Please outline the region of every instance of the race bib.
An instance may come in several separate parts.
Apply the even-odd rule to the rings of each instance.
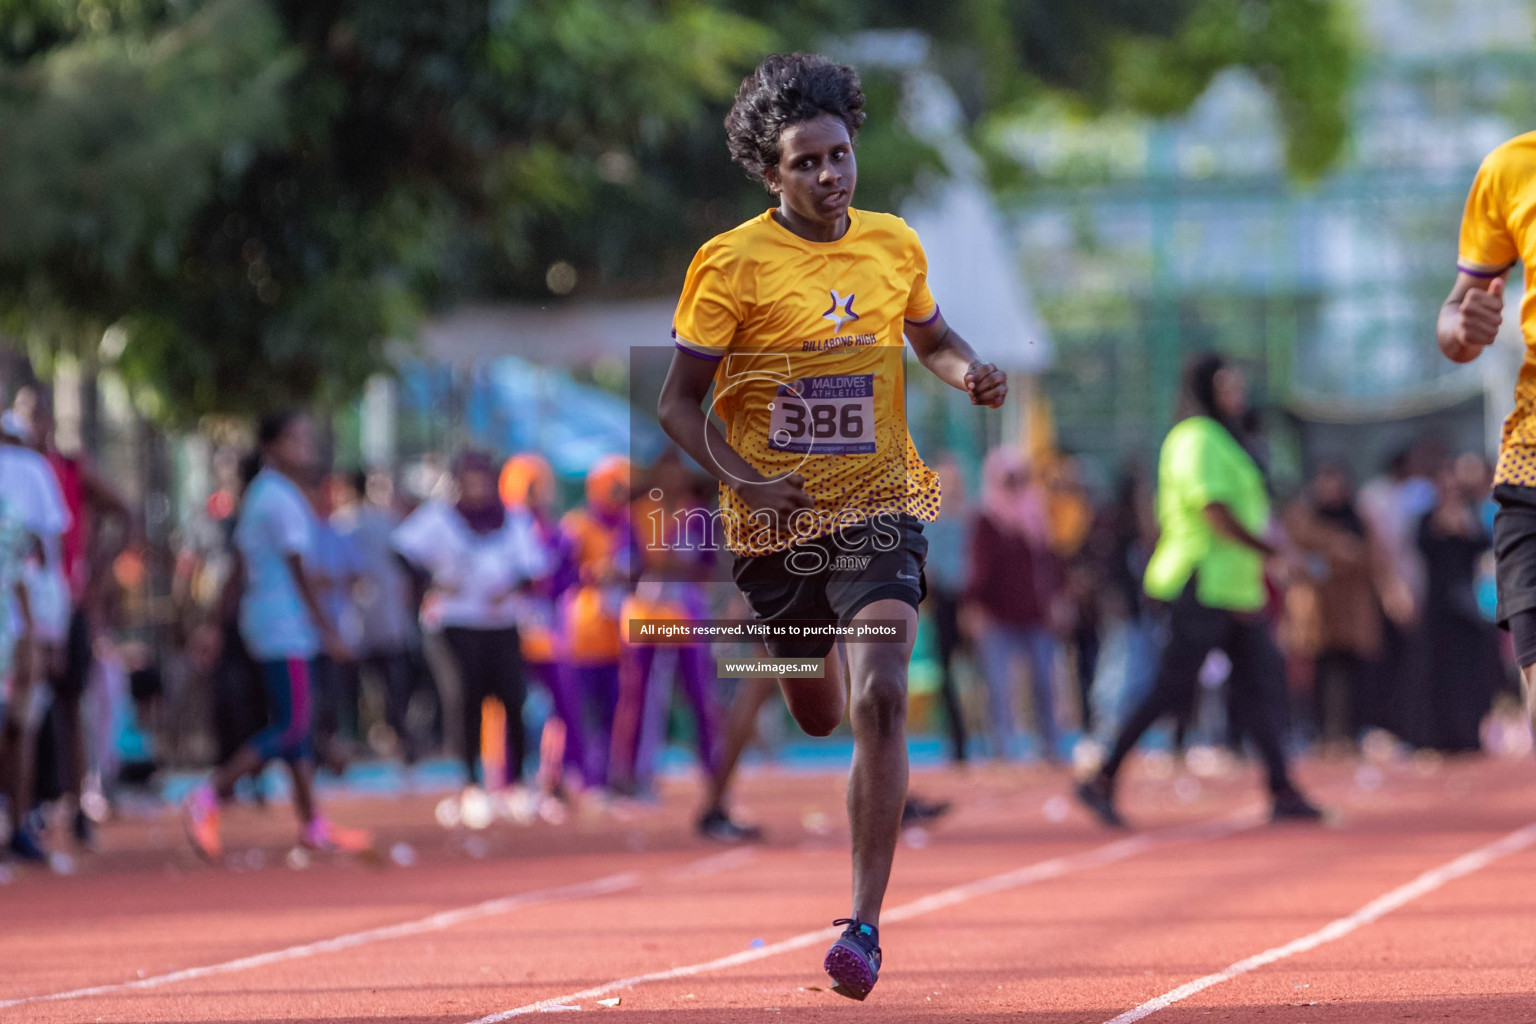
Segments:
[[[773,450],[803,454],[828,455],[872,453],[876,451],[874,412],[874,374],[805,378],[789,384],[780,384],[771,410],[768,445]]]

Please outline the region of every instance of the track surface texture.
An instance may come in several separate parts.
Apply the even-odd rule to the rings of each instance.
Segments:
[[[440,795],[333,798],[336,820],[373,828],[408,866],[321,857],[293,866],[288,808],[231,809],[224,820],[233,867],[208,868],[191,857],[173,813],[106,826],[101,853],[81,858],[70,876],[18,870],[0,894],[0,1022],[163,1022],[371,1021],[464,1024],[571,1011],[646,1024],[858,1020],[1040,1024],[1250,1022],[1381,1024],[1407,1021],[1536,1022],[1536,760],[1306,761],[1299,772],[1308,789],[1335,813],[1325,828],[1262,824],[1255,770],[1247,766],[1200,780],[1146,760],[1131,767],[1120,795],[1134,832],[1105,833],[1067,800],[1067,775],[1028,767],[915,772],[913,791],[956,801],[949,818],[903,837],[882,926],[885,967],[870,1000],[857,1005],[828,992],[818,965],[848,904],[848,848],[840,774],[761,770],[742,780],[739,809],[769,827],[765,845],[727,849],[697,840],[690,829],[697,786],[673,780],[656,806],[588,807],[563,826],[498,824],[479,832],[440,827],[432,813]]]

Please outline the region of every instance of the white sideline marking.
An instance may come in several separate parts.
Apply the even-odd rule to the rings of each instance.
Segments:
[[[1122,839],[1076,854],[1066,855],[940,891],[882,913],[882,923],[904,920],[983,896],[1060,877],[1070,873],[1122,861],[1159,846],[1217,838],[1250,828],[1266,820],[1254,808],[1198,825],[1177,827]],[[493,1024],[517,1016],[548,1011],[651,982],[669,980],[719,971],[834,939],[840,933],[835,926],[800,934],[781,941],[703,962],[616,980],[573,993],[553,997],[478,1018],[469,1024]]]
[[[1284,945],[1275,947],[1235,963],[1221,971],[1192,981],[1112,1018],[1107,1024],[1132,1024],[1204,990],[1281,960],[1340,939],[1450,882],[1471,874],[1504,857],[1536,844],[1536,824],[1531,824],[1439,867],[1426,871],[1413,880],[1371,901],[1347,916],[1337,919],[1320,929]]]
[[[466,922],[501,915],[516,909],[610,894],[635,887],[639,882],[639,875],[632,872],[609,876],[578,884],[533,891],[494,899],[457,909],[437,913],[421,919],[359,931],[328,939],[206,966],[190,968],[126,982],[100,985],[61,992],[0,1001],[0,1009],[33,1003],[79,999],[127,991],[153,989],[178,982],[243,971],[276,963],[304,959],[321,954],[350,949],[367,944],[442,930]]]
[[[758,856],[754,847],[740,846],[687,863],[666,873],[665,877],[674,880],[686,880],[716,875],[746,864],[754,860]]]

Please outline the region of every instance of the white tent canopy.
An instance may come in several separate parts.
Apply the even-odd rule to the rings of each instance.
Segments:
[[[987,359],[1011,371],[1034,374],[1047,370],[1053,358],[1048,332],[1029,298],[1017,268],[1017,260],[1006,237],[1002,219],[983,187],[971,181],[953,180],[943,186],[933,200],[907,209],[905,219],[920,235],[929,261],[929,286],[947,321]]]

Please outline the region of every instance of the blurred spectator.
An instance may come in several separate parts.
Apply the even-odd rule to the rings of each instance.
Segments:
[[[692,478],[674,448],[659,457],[635,501],[632,517],[637,534],[640,571],[634,593],[626,599],[621,614],[621,699],[616,717],[614,749],[616,779],[625,789],[642,794],[652,793],[658,757],[665,740],[673,686],[657,678],[656,663],[670,664],[694,717],[699,760],[708,778],[714,778],[719,765],[717,690],[719,684],[710,643],[656,645],[629,642],[627,623],[633,619],[706,619],[711,611],[705,586],[715,563],[710,498],[716,489]]]
[[[1093,736],[1099,744],[1107,744],[1132,710],[1145,696],[1155,672],[1157,656],[1157,631],[1143,587],[1144,572],[1157,542],[1158,530],[1149,476],[1141,465],[1132,463],[1123,468],[1114,504],[1101,519],[1102,524],[1093,543],[1094,555],[1100,562],[1099,613],[1104,623],[1102,650],[1091,689]]]
[[[541,743],[540,774],[542,786],[552,794],[560,793],[567,779],[578,788],[585,785],[588,767],[586,729],[583,717],[583,703],[573,674],[559,659],[562,644],[557,635],[557,609],[561,595],[577,581],[571,539],[560,529],[556,508],[556,485],[551,465],[536,453],[523,453],[510,458],[503,466],[499,486],[502,502],[511,510],[524,510],[531,518],[534,535],[543,552],[545,572],[534,584],[523,607],[524,616],[519,625],[522,654],[529,677],[543,685],[549,694],[559,723],[546,723],[544,739]]]
[[[265,417],[258,429],[262,465],[244,494],[235,539],[245,571],[238,616],[240,634],[257,662],[267,697],[268,722],[186,799],[182,808],[188,837],[201,855],[215,862],[222,858],[220,801],[230,799],[240,778],[259,772],[266,762],[282,758],[290,768],[294,806],[301,824],[300,843],[313,848],[361,850],[372,844],[369,834],[332,825],[317,809],[313,784],[313,662],[322,651],[337,661],[349,655],[333,621],[327,616],[313,571],[318,522],[301,485],[314,477],[317,453],[314,423],[305,412],[290,411]]]
[[[0,422],[0,494],[9,502],[17,524],[25,531],[26,553],[19,568],[23,590],[27,641],[21,642],[11,679],[10,700],[0,744],[0,783],[4,783],[12,812],[11,853],[25,860],[40,860],[45,856],[38,833],[25,819],[33,803],[37,726],[34,716],[34,685],[60,660],[71,614],[68,586],[63,572],[62,541],[72,522],[57,480],[46,459],[23,443],[28,426],[10,410]]]
[[[959,698],[954,661],[960,647],[959,606],[965,590],[969,535],[973,525],[973,515],[959,464],[951,454],[944,453],[931,463],[939,478],[942,497],[941,511],[937,520],[924,527],[929,546],[924,571],[927,583],[927,609],[931,615],[935,631],[940,671],[940,691],[944,709],[952,762],[959,764],[967,760],[967,737],[962,703]]]
[[[1093,504],[1082,481],[1079,460],[1069,455],[1056,457],[1046,474],[1046,498],[1052,550],[1062,569],[1061,593],[1052,608],[1052,622],[1071,651],[1071,674],[1079,721],[1085,734],[1092,730],[1091,687],[1101,649],[1098,566],[1087,547],[1095,522]]]
[[[261,468],[259,454],[253,453],[240,461],[231,495],[234,500],[234,510],[226,519],[231,561],[215,610],[213,626],[219,633],[219,654],[211,676],[215,756],[217,763],[228,762],[247,741],[268,723],[267,700],[258,665],[246,644],[239,626],[239,614],[247,583],[246,565],[234,538],[239,533],[239,521],[244,512],[244,496]]]
[[[362,639],[361,620],[353,597],[363,569],[353,544],[334,525],[335,492],[327,475],[305,489],[316,513],[313,564],[319,599],[327,619],[335,626],[350,656],[338,660],[323,651],[314,662],[315,702],[315,747],[320,763],[336,774],[343,772],[359,737],[358,725],[359,693],[357,688],[356,655]]]
[[[403,556],[430,573],[432,589],[426,614],[438,625],[455,662],[462,689],[462,755],[469,787],[482,780],[488,789],[521,783],[526,747],[522,715],[527,691],[517,627],[531,582],[545,575],[544,556],[526,511],[508,512],[498,495],[496,469],[486,455],[471,450],[460,455],[455,464],[456,500],[429,499],[395,530],[393,544]],[[481,770],[482,706],[487,697],[496,697],[505,712],[505,758],[503,779],[486,778]]]
[[[562,516],[561,528],[570,538],[579,581],[562,595],[559,608],[559,634],[565,646],[561,654],[573,673],[586,708],[589,766],[586,774],[590,785],[607,786],[614,781],[611,762],[614,722],[619,700],[620,612],[630,588],[630,576],[635,563],[635,540],[630,517],[630,463],[622,457],[609,455],[592,466],[585,481],[586,503]]]
[[[1355,505],[1383,553],[1381,588],[1385,618],[1376,692],[1385,705],[1373,713],[1399,736],[1422,730],[1409,723],[1416,701],[1413,695],[1422,690],[1425,663],[1421,625],[1425,598],[1425,564],[1418,543],[1419,524],[1436,499],[1432,488],[1426,493],[1423,476],[1414,468],[1422,459],[1422,452],[1404,448],[1392,456],[1382,474],[1362,486]]]
[[[25,804],[19,791],[24,784],[19,759],[25,755],[22,745],[27,732],[33,643],[31,615],[22,570],[32,543],[12,497],[0,491],[0,796],[5,797],[10,852],[28,860],[42,859],[42,852],[37,839],[25,826]]]
[[[1381,674],[1374,668],[1382,650],[1382,584],[1386,557],[1356,507],[1348,469],[1340,463],[1326,463],[1318,469],[1304,494],[1289,507],[1285,525],[1296,546],[1307,555],[1304,581],[1312,596],[1313,623],[1306,631],[1315,665],[1312,682],[1312,713],[1322,739],[1329,744],[1347,744],[1357,739],[1362,728],[1386,726],[1386,701],[1374,691]]]
[[[1412,600],[1415,619],[1424,599],[1426,570],[1417,542],[1419,523],[1435,504],[1438,493],[1426,474],[1425,466],[1430,454],[1422,445],[1400,451],[1393,455],[1383,473],[1361,487],[1357,501],[1358,511],[1368,524],[1381,547],[1400,586],[1407,588],[1404,597]]]
[[[55,695],[48,718],[53,727],[60,790],[68,799],[72,835],[76,843],[87,850],[94,845],[92,822],[81,806],[81,792],[86,772],[85,740],[81,718],[82,703],[91,673],[94,645],[101,632],[101,589],[108,581],[107,568],[128,542],[132,517],[127,503],[84,457],[66,455],[58,449],[51,395],[39,388],[22,388],[12,406],[33,447],[48,460],[72,522],[60,541],[60,565],[67,583],[71,610],[64,641],[48,675]]]
[[[1285,664],[1262,613],[1268,602],[1264,562],[1279,553],[1266,537],[1272,525],[1266,475],[1246,445],[1247,386],[1242,372],[1215,353],[1192,358],[1184,370],[1182,416],[1164,442],[1159,461],[1158,513],[1162,532],[1145,577],[1146,594],[1168,605],[1169,635],[1152,690],[1126,722],[1098,773],[1078,786],[1078,797],[1107,825],[1123,824],[1114,805],[1114,786],[1120,766],[1145,732],[1163,716],[1185,714],[1194,706],[1202,668],[1213,650],[1222,650],[1232,662],[1228,686],[1239,691],[1228,704],[1240,719],[1235,724],[1253,741],[1265,764],[1274,819],[1315,820],[1322,815],[1294,788],[1280,734],[1285,698]]]
[[[336,497],[331,522],[338,533],[351,547],[357,584],[354,592],[357,614],[356,660],[343,667],[348,679],[345,689],[356,699],[366,677],[381,696],[384,717],[404,764],[414,765],[419,753],[419,743],[411,728],[408,713],[416,680],[412,668],[412,650],[421,644],[409,574],[393,547],[392,536],[400,521],[391,507],[391,485],[388,475],[359,472],[349,477],[337,477],[332,484]]]
[[[1480,514],[1480,503],[1487,497],[1488,479],[1474,464],[1467,464],[1460,472],[1445,470],[1439,480],[1440,496],[1435,508],[1422,520],[1417,538],[1427,566],[1424,626],[1428,652],[1425,703],[1409,722],[1416,727],[1408,740],[1446,752],[1469,752],[1481,749],[1480,725],[1489,710],[1502,673],[1496,629],[1482,614],[1477,601],[1476,578],[1480,562],[1491,547],[1491,536]]]
[[[1027,663],[1032,688],[1035,723],[1043,757],[1054,764],[1060,757],[1055,697],[1056,639],[1051,627],[1051,605],[1059,587],[1059,571],[1049,545],[1049,532],[1044,506],[1024,459],[1009,449],[996,449],[984,460],[982,503],[971,541],[965,617],[976,643],[978,662],[990,695],[988,726],[993,757],[1005,761],[1015,756],[1014,659]]]

